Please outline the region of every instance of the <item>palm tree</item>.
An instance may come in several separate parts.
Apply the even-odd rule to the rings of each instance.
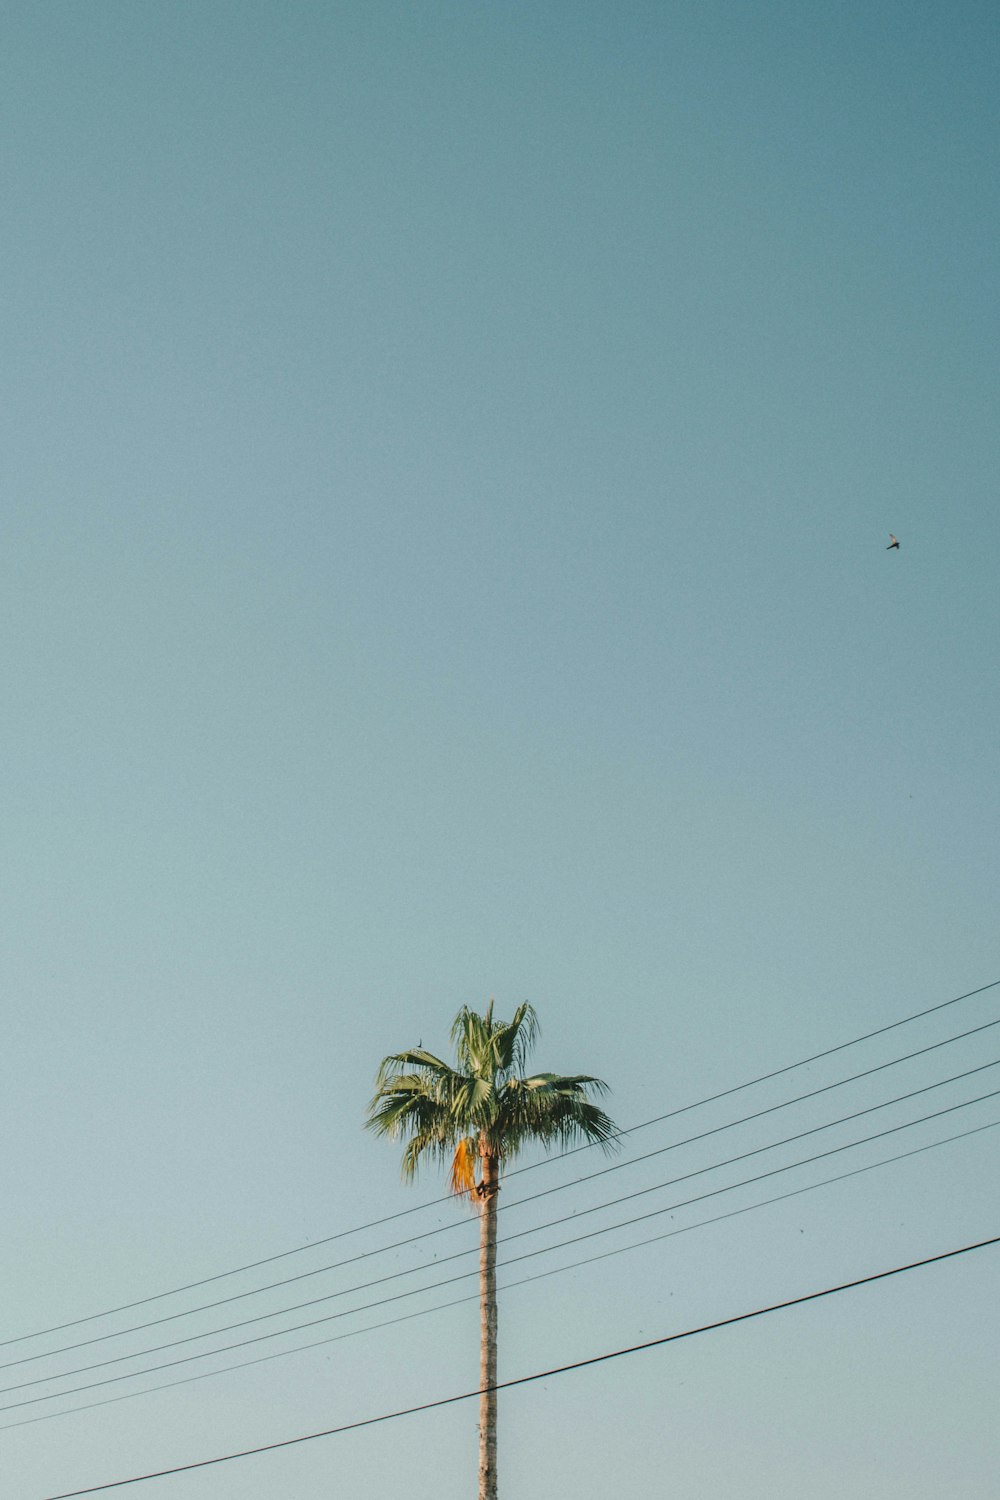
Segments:
[[[546,1149],[585,1140],[611,1149],[619,1134],[612,1120],[587,1097],[588,1090],[603,1094],[608,1086],[592,1076],[540,1073],[522,1077],[528,1053],[539,1032],[536,1011],[526,1003],[519,1006],[510,1022],[494,1020],[492,999],[483,1016],[463,1006],[450,1029],[458,1066],[451,1066],[420,1046],[383,1059],[365,1124],[379,1135],[408,1138],[402,1161],[403,1177],[412,1179],[424,1154],[443,1162],[451,1160],[451,1191],[471,1198],[480,1213],[480,1369],[479,1500],[497,1500],[497,1321],[496,1288],[497,1202],[502,1166],[530,1142],[540,1142]]]

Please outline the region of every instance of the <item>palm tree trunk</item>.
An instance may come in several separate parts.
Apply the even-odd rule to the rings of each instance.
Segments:
[[[494,1156],[484,1153],[482,1157],[482,1180],[480,1186],[480,1290],[481,1312],[479,1454],[479,1500],[497,1500],[497,1314],[496,1291],[497,1195],[499,1188],[499,1162]]]

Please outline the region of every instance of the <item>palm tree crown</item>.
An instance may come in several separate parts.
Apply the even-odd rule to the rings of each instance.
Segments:
[[[423,1155],[442,1162],[451,1158],[453,1191],[482,1194],[482,1180],[476,1183],[476,1163],[488,1158],[497,1163],[515,1156],[528,1142],[564,1146],[582,1137],[608,1148],[618,1135],[613,1121],[587,1097],[588,1090],[602,1094],[608,1086],[592,1076],[545,1073],[523,1076],[528,1053],[539,1032],[536,1012],[527,1002],[518,1007],[511,1022],[494,1020],[492,1000],[482,1016],[464,1006],[453,1022],[451,1034],[458,1066],[453,1067],[420,1046],[385,1058],[380,1066],[366,1124],[377,1133],[392,1138],[408,1137],[401,1164],[404,1177],[412,1178]]]

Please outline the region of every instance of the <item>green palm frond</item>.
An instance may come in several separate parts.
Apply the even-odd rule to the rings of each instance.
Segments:
[[[504,1091],[501,1131],[506,1140],[519,1146],[534,1140],[545,1146],[566,1145],[581,1138],[610,1149],[617,1144],[618,1130],[611,1118],[587,1097],[586,1089],[590,1087],[603,1091],[605,1087],[601,1081],[588,1076],[568,1077],[549,1074],[509,1081]],[[505,1154],[512,1154],[509,1144]]]
[[[455,1019],[451,1032],[459,1066],[467,1073],[482,1077],[504,1078],[524,1067],[529,1052],[538,1035],[537,1014],[527,1002],[519,1006],[511,1022],[498,1022],[493,1020],[493,1004],[491,1000],[483,1016],[464,1006]]]
[[[378,1089],[408,1068],[417,1068],[428,1074],[444,1076],[454,1071],[449,1065],[429,1052],[419,1048],[388,1056],[384,1058],[376,1077],[376,1088]]]
[[[539,1034],[537,1014],[527,1002],[518,1007],[510,1024],[497,1028],[496,1049],[499,1071],[508,1076],[521,1071],[526,1065],[528,1056]]]
[[[454,1046],[459,1067],[469,1074],[478,1076],[495,1071],[490,1066],[490,1045],[493,1029],[491,1000],[483,1016],[466,1007],[462,1008],[456,1016],[451,1029],[451,1038]]]

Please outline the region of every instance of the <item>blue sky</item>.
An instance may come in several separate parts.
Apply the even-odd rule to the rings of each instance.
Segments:
[[[419,1038],[440,1050],[459,1005],[535,1003],[543,1025],[538,1064],[606,1077],[613,1116],[630,1126],[1000,978],[998,878],[997,15],[987,4],[577,3],[12,3],[2,43],[3,319],[0,569],[3,716],[2,907],[5,1336],[16,1337],[315,1241],[438,1196],[433,1178],[402,1190],[394,1151],[360,1131],[378,1060]],[[597,1496],[622,1483],[744,1500],[842,1496],[846,1481],[877,1500],[994,1492],[995,1251],[967,1262],[506,1398],[501,1477],[518,1494],[533,1475]],[[502,1306],[501,1375],[514,1377],[995,1234],[995,1138],[988,1132],[843,1184],[511,1293]],[[474,1385],[476,1317],[471,1305],[231,1374],[12,1430],[4,1436],[11,1492],[29,1499],[326,1427]],[[459,1410],[156,1483],[176,1499],[367,1490],[408,1466],[415,1496],[466,1495],[475,1459],[475,1411]],[[993,1018],[989,994],[794,1082],[795,1093]],[[992,1060],[989,1031],[901,1082],[896,1093]],[[453,1222],[447,1204],[401,1224]],[[48,1415],[95,1396],[27,1408]],[[988,1124],[989,1103],[955,1120]]]

